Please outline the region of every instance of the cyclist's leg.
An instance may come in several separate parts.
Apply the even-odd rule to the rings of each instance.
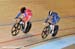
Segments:
[[[54,29],[55,25],[53,23],[51,26],[50,24],[51,30],[52,35],[54,33]]]
[[[27,22],[26,20],[23,32],[25,32],[27,26]]]
[[[25,23],[24,31],[25,33],[25,29],[26,31],[28,21],[30,21],[30,18],[32,17],[26,17],[23,19]]]
[[[27,25],[27,17],[25,17],[24,19],[23,17],[24,27],[23,32],[25,32]]]
[[[54,33],[54,29],[56,22],[54,19],[51,21],[50,29],[51,27],[52,33],[51,31],[52,35]]]

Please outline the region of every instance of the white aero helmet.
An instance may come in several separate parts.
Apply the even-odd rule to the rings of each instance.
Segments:
[[[49,15],[51,15],[53,11],[51,9],[49,12]]]

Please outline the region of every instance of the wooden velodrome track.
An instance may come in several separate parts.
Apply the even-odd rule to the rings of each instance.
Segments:
[[[42,30],[44,27],[45,26],[41,23],[45,22],[43,20],[47,17],[49,9],[50,10],[52,10],[58,12],[61,18],[60,22],[58,24],[60,27],[60,29],[57,36],[58,37],[66,35],[75,33],[75,25],[74,27],[75,23],[75,0],[0,0],[0,49],[2,49],[3,46],[17,46],[15,47],[21,46],[25,46],[25,48],[23,49],[27,48],[25,49],[32,47],[31,45],[40,41],[43,41],[40,34],[41,34]],[[32,22],[32,26],[33,24],[32,28],[29,33],[25,35],[25,34],[21,32],[15,37],[11,36],[11,31],[10,33],[12,25],[10,25],[16,21],[14,21],[15,19],[14,18],[17,14],[19,11],[19,10],[22,6],[26,6],[26,7],[31,9],[33,13],[33,16],[31,20]],[[52,38],[50,36],[49,35],[48,39]],[[8,47],[7,49],[9,49]]]

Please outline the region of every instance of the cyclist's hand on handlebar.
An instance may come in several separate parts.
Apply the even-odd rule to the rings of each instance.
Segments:
[[[43,25],[46,25],[46,23],[43,23]]]
[[[21,20],[19,18],[14,18],[16,23],[17,23]]]

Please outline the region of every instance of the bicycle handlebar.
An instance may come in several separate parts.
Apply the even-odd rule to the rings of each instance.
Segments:
[[[52,24],[50,22],[46,22],[50,25]]]

